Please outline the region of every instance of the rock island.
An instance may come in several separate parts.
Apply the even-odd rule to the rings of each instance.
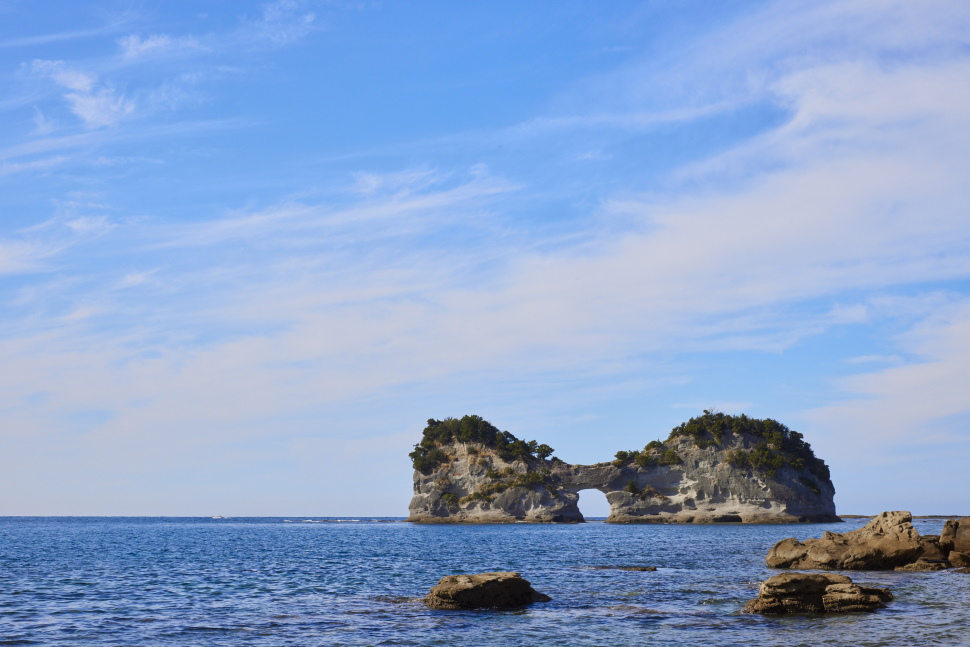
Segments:
[[[618,451],[613,461],[586,465],[568,464],[554,456],[550,446],[522,440],[476,415],[428,421],[421,440],[410,455],[414,468],[414,494],[410,504],[408,521],[429,523],[584,522],[578,503],[580,490],[595,489],[605,493],[610,506],[609,523],[776,523],[841,521],[835,512],[834,491],[827,465],[815,455],[801,434],[776,421],[705,411],[703,416],[695,417],[673,429],[666,441],[653,440],[640,450]]]

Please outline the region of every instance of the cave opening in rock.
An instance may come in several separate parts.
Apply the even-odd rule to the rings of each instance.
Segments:
[[[578,492],[579,500],[577,504],[583,517],[588,520],[605,519],[609,514],[610,507],[605,494],[599,490],[593,489],[586,489]]]

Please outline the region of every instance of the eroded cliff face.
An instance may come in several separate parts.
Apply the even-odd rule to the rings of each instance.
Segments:
[[[610,506],[609,523],[775,523],[839,521],[834,509],[834,490],[823,462],[812,457],[807,465],[797,459],[755,468],[746,457],[765,448],[764,438],[726,430],[719,441],[683,436],[649,444],[643,452],[621,453],[616,461],[589,465],[575,465],[529,456],[513,456],[482,443],[455,441],[437,446],[443,461],[414,474],[414,495],[410,503],[408,522],[584,522],[577,504],[580,490],[595,489],[605,493]]]

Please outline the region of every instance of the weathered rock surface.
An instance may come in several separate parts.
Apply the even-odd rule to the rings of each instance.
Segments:
[[[620,452],[616,461],[586,465],[576,465],[529,455],[514,456],[481,442],[428,443],[421,451],[437,455],[437,461],[414,473],[414,490],[407,521],[429,523],[584,522],[578,503],[580,490],[595,489],[604,493],[610,505],[609,523],[776,523],[841,521],[835,513],[834,490],[826,465],[807,450],[807,457],[782,461],[782,449],[773,450],[762,437],[728,429],[713,435],[672,436],[666,442],[652,442],[641,452]],[[757,467],[741,462],[738,457],[767,457],[777,462],[772,467]],[[797,441],[807,448],[796,431]]]
[[[957,538],[959,524],[953,520],[947,521],[942,536],[929,535],[923,536],[913,527],[911,513],[903,511],[882,512],[861,529],[844,533],[825,532],[822,538],[812,538],[801,542],[794,538],[784,539],[771,548],[766,559],[768,566],[775,568],[798,569],[931,571],[951,568],[953,558],[961,562],[963,554],[952,550],[952,545],[963,540]]]
[[[808,574],[787,572],[774,576],[761,584],[758,597],[748,602],[742,611],[746,613],[773,614],[819,613],[837,613],[871,611],[886,607],[885,602],[892,601],[892,594],[885,588],[864,587],[854,583],[847,576],[835,574]]]
[[[950,567],[950,563],[945,560],[929,560],[919,559],[914,562],[901,566],[897,566],[894,570],[902,572],[924,572],[944,570]]]
[[[791,538],[780,541],[769,552],[766,563],[773,568],[858,570],[880,570],[891,569],[916,561],[922,552],[919,532],[911,525],[912,518],[909,512],[883,512],[861,529],[841,534],[826,531],[821,539],[809,539],[804,542]]]
[[[970,517],[964,517],[960,518],[947,520],[944,526],[939,539],[941,546],[944,550],[970,554]]]
[[[955,567],[970,567],[970,553],[966,553],[957,551],[951,551],[948,555],[948,561]]]
[[[536,602],[548,601],[552,598],[534,590],[529,582],[515,572],[491,572],[478,574],[445,576],[430,591],[424,599],[424,603],[429,607],[435,609],[447,609],[504,608],[519,607]]]

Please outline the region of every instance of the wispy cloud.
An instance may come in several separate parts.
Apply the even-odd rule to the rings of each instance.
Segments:
[[[957,62],[923,71],[935,76],[918,102],[890,100],[902,74],[916,75],[918,70],[885,71],[858,69],[845,81],[845,67],[816,68],[810,84],[802,72],[779,84],[792,108],[792,120],[748,148],[738,162],[751,168],[743,190],[711,190],[698,196],[626,198],[621,207],[638,224],[619,236],[599,237],[595,225],[571,246],[550,251],[503,237],[509,225],[492,222],[496,207],[474,206],[475,201],[498,199],[515,185],[494,178],[447,185],[449,178],[429,169],[357,174],[353,187],[359,202],[343,209],[296,203],[153,231],[149,250],[206,248],[215,266],[158,267],[158,258],[151,259],[157,281],[190,293],[203,321],[275,322],[270,329],[288,332],[212,346],[202,354],[221,367],[231,352],[257,366],[276,358],[279,380],[305,362],[328,368],[306,386],[337,397],[357,397],[394,384],[439,377],[472,365],[482,371],[514,366],[517,373],[586,369],[592,364],[674,346],[681,349],[757,349],[775,352],[830,327],[867,321],[863,305],[826,307],[807,316],[803,303],[847,292],[966,276],[970,271],[962,182],[946,168],[961,168],[962,151],[939,125],[935,106],[955,101],[948,87],[965,77],[963,65]],[[867,130],[858,103],[886,101],[896,107]],[[811,152],[796,165],[763,170],[757,157],[789,157],[793,148]],[[255,273],[230,251],[241,245],[261,249],[265,264]],[[430,236],[444,231],[457,240],[474,240],[470,232],[487,235],[465,247],[437,247]],[[951,152],[933,162],[917,152],[924,148]],[[948,112],[962,133],[967,129],[955,107]],[[858,132],[848,141],[839,135],[849,122]],[[818,109],[820,93],[832,98],[824,112]],[[843,82],[854,88],[850,96],[835,90]],[[925,196],[935,196],[928,212]],[[202,271],[206,282],[193,286]],[[212,295],[201,288],[219,286]]]
[[[30,67],[37,73],[49,76],[55,83],[70,91],[63,96],[70,106],[72,112],[89,128],[99,128],[113,125],[134,111],[136,104],[110,86],[99,82],[96,75],[71,67],[62,61],[34,60]]]
[[[63,61],[39,60],[34,60],[31,65],[32,69],[37,73],[49,76],[55,83],[71,90],[83,92],[90,92],[95,84],[97,76],[67,66]]]
[[[902,363],[898,357],[883,359],[893,366],[844,378],[838,383],[849,397],[845,401],[812,410],[807,416],[834,433],[846,429],[853,430],[851,434],[841,433],[841,441],[858,450],[864,449],[871,460],[878,464],[884,463],[898,445],[923,445],[927,443],[970,442],[963,426],[947,423],[954,415],[970,413],[970,395],[965,387],[970,381],[970,301],[958,297],[942,310],[937,309],[898,339],[899,349],[914,359]]]
[[[47,170],[64,163],[68,159],[64,156],[55,156],[30,162],[14,163],[4,162],[0,163],[0,176],[4,176],[27,171]]]
[[[7,39],[0,41],[0,48],[11,48],[30,47],[58,42],[98,37],[114,32],[124,23],[120,21],[110,23],[99,27],[82,30],[74,30]]]
[[[131,114],[135,108],[134,102],[117,93],[113,88],[103,87],[94,92],[74,93],[68,93],[65,97],[71,105],[72,112],[84,121],[85,125],[92,128],[98,128],[112,125]]]
[[[190,37],[174,38],[165,34],[155,34],[143,38],[137,35],[131,34],[118,40],[119,45],[122,51],[122,57],[129,61],[140,59],[147,56],[157,56],[182,51],[203,49],[200,43],[194,38]]]
[[[315,13],[304,10],[305,3],[298,0],[276,0],[261,5],[259,18],[250,20],[244,23],[242,34],[253,41],[261,41],[277,46],[287,44],[301,39],[318,27]]]

